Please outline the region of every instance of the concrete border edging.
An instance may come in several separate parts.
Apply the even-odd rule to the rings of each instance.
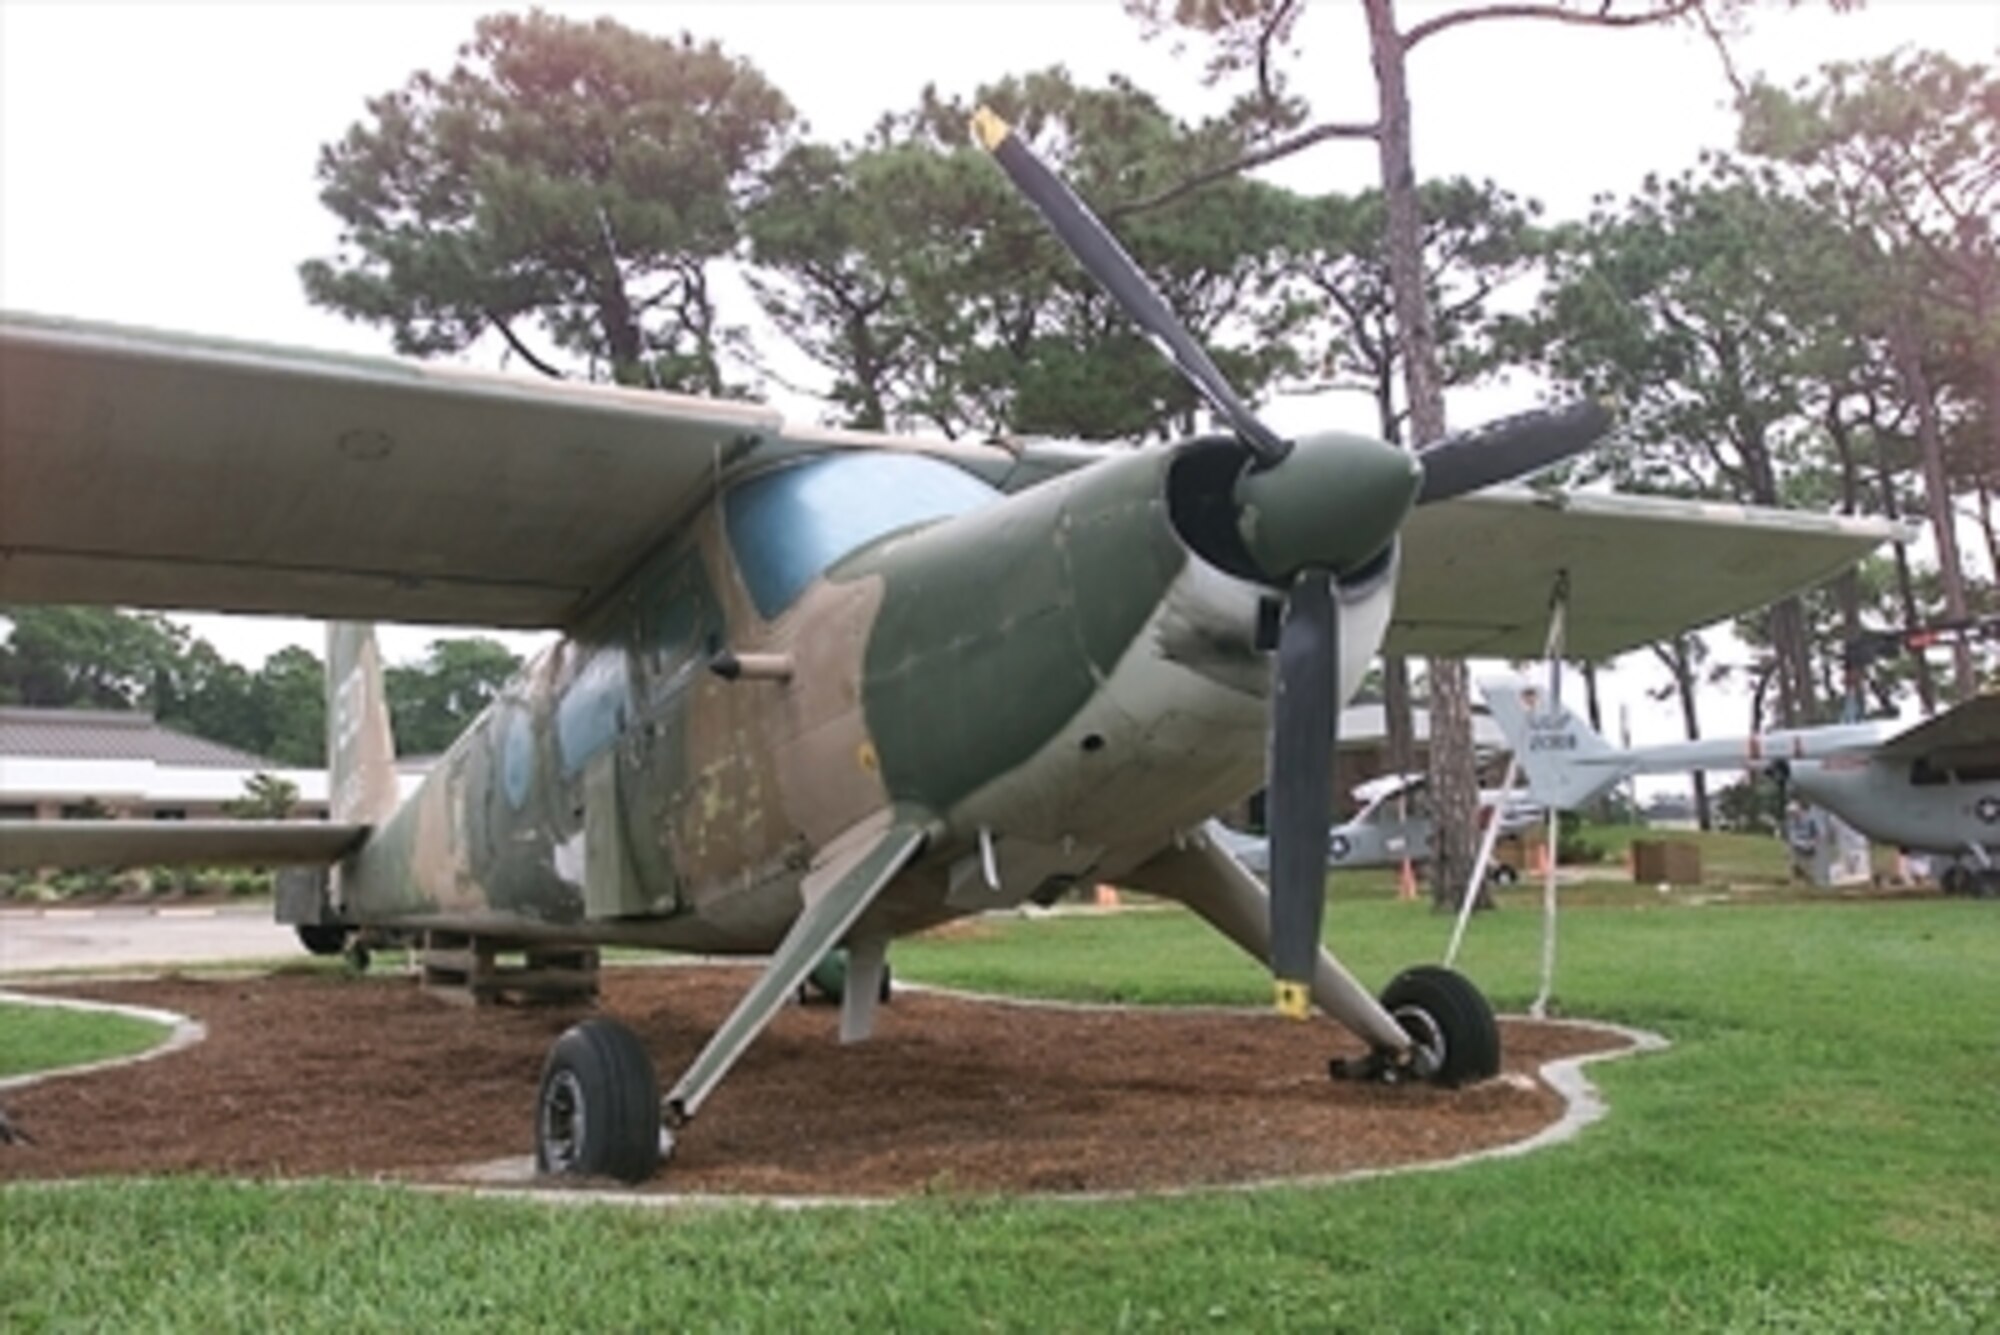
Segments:
[[[1575,1139],[1584,1129],[1607,1116],[1611,1108],[1584,1069],[1593,1063],[1666,1050],[1672,1043],[1661,1034],[1606,1022],[1563,1018],[1557,1022],[1621,1038],[1625,1047],[1561,1058],[1542,1064],[1537,1073],[1564,1102],[1564,1115],[1528,1137],[1442,1159],[1355,1169],[1345,1172],[1162,1189],[1063,1193],[991,1193],[995,1200],[1062,1205],[1109,1204],[1298,1188],[1308,1189],[1403,1175],[1443,1171],[1486,1161],[1519,1157]],[[770,1196],[711,1193],[683,1194],[515,1185],[534,1174],[531,1155],[464,1166],[455,1182],[421,1182],[384,1178],[349,1180],[426,1194],[466,1195],[555,1206],[599,1205],[659,1209],[758,1207],[792,1210],[833,1207],[872,1208],[896,1204],[908,1196]],[[31,994],[0,988],[0,1003],[115,1014],[163,1025],[171,1031],[161,1044],[130,1056],[0,1079],[0,1092],[63,1077],[108,1070],[168,1055],[204,1040],[206,1025],[178,1013],[155,1008]],[[1122,1004],[1016,998],[901,983],[908,989],[996,1005],[1076,1011],[1125,1011],[1145,1008]],[[298,1186],[343,1181],[327,1177],[267,1183]],[[1235,1014],[1246,1013],[1243,1007],[1199,1006],[1185,1009]],[[18,1187],[73,1185],[84,1178],[66,1182],[16,1183]]]
[[[206,1025],[179,1013],[156,1008],[42,995],[0,988],[0,1003],[122,1016],[160,1025],[170,1031],[162,1042],[141,1052],[126,1056],[0,1078],[0,1092],[26,1087],[43,1081],[99,1072],[154,1059],[179,1051],[203,1040],[207,1035]]]
[[[1622,1038],[1628,1046],[1551,1060],[1536,1072],[1564,1102],[1564,1115],[1526,1138],[1442,1159],[1354,1169],[1345,1172],[1149,1190],[1045,1193],[992,1193],[993,1199],[1038,1204],[1108,1204],[1247,1193],[1292,1188],[1318,1188],[1388,1177],[1448,1170],[1487,1161],[1519,1157],[1572,1140],[1609,1113],[1610,1106],[1584,1070],[1589,1064],[1667,1050],[1672,1042],[1658,1033],[1605,1022],[1575,1019],[1535,1021],[1524,1015],[1504,1018],[1564,1024]],[[524,1178],[533,1178],[533,1157],[517,1156],[462,1167],[460,1181],[449,1183],[393,1183],[412,1190],[569,1206],[594,1204],[659,1209],[753,1206],[793,1210],[830,1207],[872,1208],[896,1204],[910,1196],[770,1196],[718,1193],[671,1194],[595,1187],[577,1188],[516,1185]],[[1030,1008],[1087,1011],[1118,1011],[1144,1008],[1119,1004],[1016,998],[910,984],[908,988],[974,1001]],[[1188,1009],[1242,1015],[1246,1007],[1196,1006]]]

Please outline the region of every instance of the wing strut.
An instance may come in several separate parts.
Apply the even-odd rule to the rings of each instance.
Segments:
[[[1452,967],[1460,948],[1473,906],[1489,868],[1501,823],[1500,816],[1511,799],[1521,776],[1521,758],[1513,753],[1483,832],[1478,852],[1443,961],[1446,967]],[[1556,943],[1555,855],[1559,814],[1552,804],[1547,809],[1546,843],[1547,853],[1544,877],[1542,974],[1538,994],[1530,1009],[1532,1016],[1543,1018],[1552,988]],[[1559,569],[1549,596],[1549,621],[1542,656],[1548,667],[1548,708],[1559,708],[1562,667],[1570,592],[1569,571]]]
[[[931,822],[925,813],[898,806],[856,826],[827,846],[801,886],[805,905],[759,977],[663,1100],[662,1123],[670,1131],[686,1124],[780,1008],[794,994],[817,962],[846,936],[881,891],[923,848]]]

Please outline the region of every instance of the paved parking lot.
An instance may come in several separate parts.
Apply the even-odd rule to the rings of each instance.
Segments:
[[[57,970],[153,965],[171,965],[294,956],[304,954],[291,928],[274,923],[268,903],[194,908],[109,906],[91,908],[0,911],[0,975]]]

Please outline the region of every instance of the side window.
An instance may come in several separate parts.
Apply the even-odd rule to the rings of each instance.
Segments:
[[[646,690],[652,698],[677,693],[703,667],[711,651],[710,638],[721,630],[721,615],[699,556],[691,550],[670,561],[659,578],[642,587],[633,649],[641,661]]]
[[[1914,786],[1933,786],[1947,783],[1951,780],[1948,771],[1933,765],[1928,758],[1919,757],[1911,764],[1910,781]]]
[[[621,646],[613,645],[587,650],[589,656],[573,671],[560,693],[555,712],[556,733],[562,772],[567,777],[580,772],[592,757],[615,741],[629,712],[629,690],[625,652]]]
[[[999,492],[967,472],[934,458],[886,451],[861,451],[815,457],[748,478],[725,496],[725,521],[734,558],[759,613],[768,620],[780,615],[818,575],[846,555],[887,534],[976,509],[999,498]]]

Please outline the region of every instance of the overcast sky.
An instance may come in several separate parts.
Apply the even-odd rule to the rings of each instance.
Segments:
[[[488,4],[120,4],[0,2],[0,307],[339,349],[386,352],[387,334],[308,307],[295,274],[300,260],[334,251],[335,222],[316,200],[315,154],[362,115],[364,98],[401,86],[416,69],[443,70]],[[1426,43],[1411,58],[1419,173],[1484,175],[1564,216],[1580,214],[1596,193],[1628,193],[1646,173],[1692,166],[1701,148],[1727,146],[1734,128],[1718,60],[1706,42],[1682,30],[1598,32],[1535,22],[1471,24]],[[925,83],[965,93],[984,80],[1061,63],[1085,81],[1123,72],[1186,115],[1217,105],[1223,94],[1201,87],[1198,51],[1175,57],[1170,40],[1148,41],[1113,0],[843,4],[738,0],[737,4],[542,5],[582,19],[607,13],[640,30],[711,37],[758,65],[825,139],[858,137],[882,112],[910,106]],[[2000,5],[1986,0],[1875,0],[1860,14],[1834,15],[1810,0],[1797,13],[1766,3],[1735,45],[1739,68],[1789,83],[1827,62],[1922,46],[1990,64],[2000,46]],[[1322,118],[1370,117],[1372,88],[1359,9],[1339,0],[1319,0],[1308,9],[1296,76]],[[253,664],[284,642],[321,646],[315,627],[270,619],[200,617],[189,620],[224,652]],[[1374,183],[1371,146],[1333,142],[1292,161],[1276,179],[1295,187],[1360,189]],[[1673,735],[1641,693],[1657,672],[1622,672],[1614,696],[1631,701],[1637,740]],[[1525,385],[1454,402],[1454,420],[1472,422],[1531,393]],[[392,658],[415,655],[434,632],[412,628],[387,637]],[[1734,732],[1742,718],[1718,703],[1710,727]],[[1404,2],[1405,22],[1438,5]]]

